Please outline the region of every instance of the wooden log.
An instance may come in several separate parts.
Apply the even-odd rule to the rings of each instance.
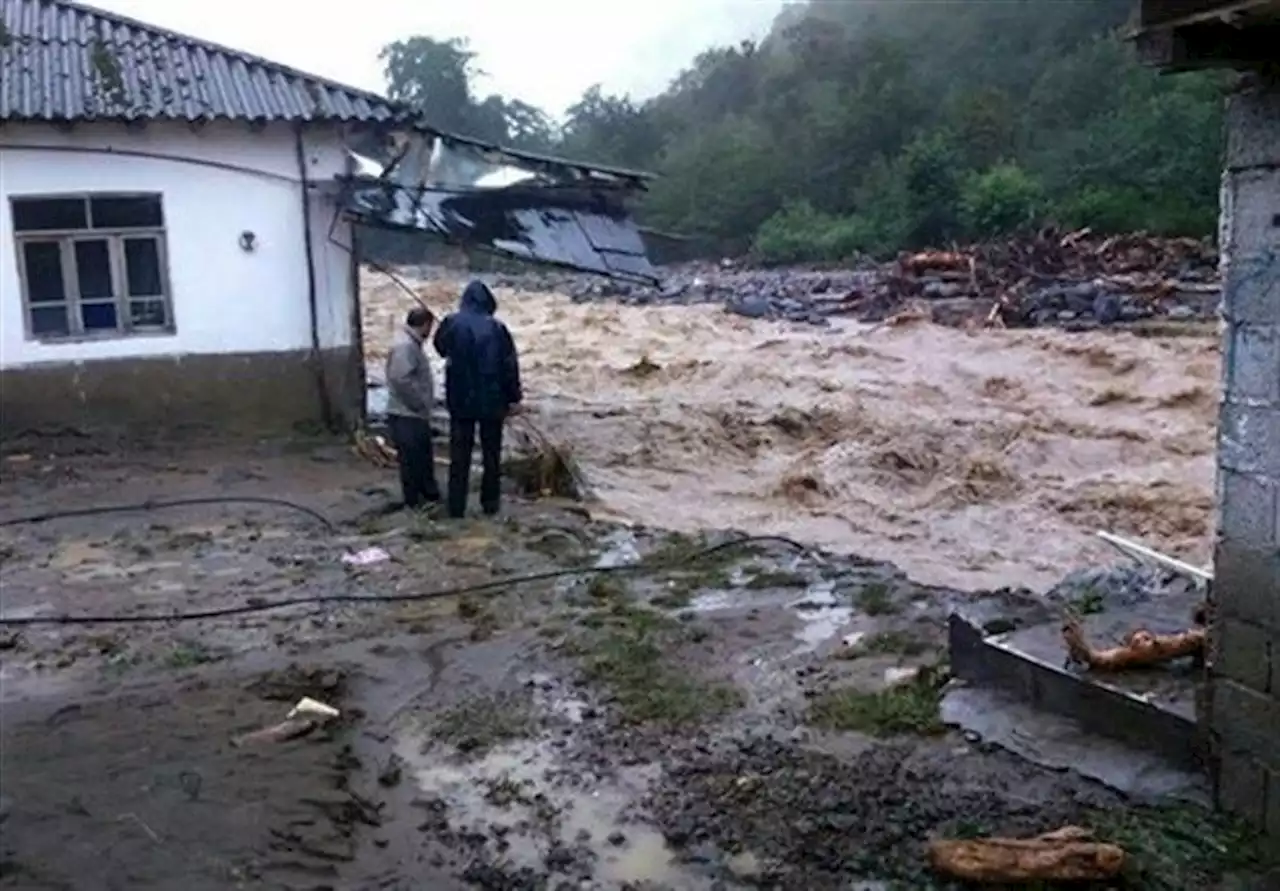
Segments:
[[[1120,671],[1128,669],[1148,667],[1188,656],[1197,657],[1204,654],[1207,633],[1203,627],[1194,627],[1186,631],[1173,634],[1156,634],[1145,629],[1135,630],[1126,635],[1120,646],[1106,649],[1093,649],[1085,639],[1078,620],[1068,618],[1063,627],[1063,635],[1070,659],[1074,662],[1102,671]]]
[[[1072,882],[1109,880],[1119,875],[1125,866],[1126,853],[1118,846],[1093,840],[1092,833],[1084,828],[1070,826],[1031,839],[993,838],[966,840],[934,840],[929,845],[930,862],[933,869],[950,877],[966,881],[1006,884],[1046,881]]]

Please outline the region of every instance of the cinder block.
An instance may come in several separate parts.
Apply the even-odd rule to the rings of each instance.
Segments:
[[[1231,267],[1235,266],[1238,258],[1253,255],[1264,256],[1280,247],[1280,226],[1275,225],[1276,203],[1280,198],[1280,168],[1259,168],[1228,173],[1227,182],[1230,212],[1227,243],[1231,254]]]
[[[1265,815],[1262,826],[1265,833],[1276,840],[1280,840],[1280,771],[1272,770],[1265,770],[1267,790]]]
[[[1226,372],[1224,391],[1228,399],[1274,406],[1280,401],[1280,327],[1273,325],[1263,325],[1236,323],[1229,330],[1223,365]]]
[[[1269,687],[1270,691],[1273,696],[1280,696],[1280,638],[1272,636],[1272,645]],[[1280,748],[1280,740],[1276,745]]]
[[[1258,693],[1238,683],[1222,678],[1215,678],[1212,682],[1215,686],[1213,693],[1211,726],[1223,756],[1229,753],[1250,755],[1265,766],[1280,768],[1280,748],[1275,744],[1280,738],[1280,702],[1268,694]]]
[[[1267,406],[1250,404],[1237,400],[1231,392],[1219,411],[1218,462],[1220,468],[1248,474],[1280,477],[1280,410]]]
[[[1280,253],[1235,251],[1234,247],[1228,263],[1223,289],[1222,306],[1224,317],[1232,323],[1271,325],[1280,324],[1280,263],[1277,259]],[[1233,239],[1243,232],[1233,223]]]
[[[1244,754],[1223,752],[1218,762],[1216,779],[1214,784],[1216,805],[1220,808],[1258,827],[1264,827],[1268,811],[1268,794],[1267,771],[1254,759]]]
[[[1214,571],[1214,597],[1220,619],[1236,619],[1258,625],[1274,632],[1280,628],[1280,562],[1274,545],[1268,548],[1248,548],[1220,534],[1215,552]]]
[[[1213,631],[1214,673],[1219,677],[1235,681],[1257,692],[1272,693],[1273,655],[1272,633],[1259,626],[1233,619],[1221,619],[1215,623]]]
[[[1219,535],[1236,545],[1250,548],[1265,549],[1275,545],[1277,529],[1277,484],[1272,478],[1225,469],[1219,473]]]
[[[1280,85],[1257,85],[1251,89],[1238,92],[1228,99],[1226,115],[1227,138],[1226,163],[1228,169],[1237,170],[1263,166],[1280,162]]]

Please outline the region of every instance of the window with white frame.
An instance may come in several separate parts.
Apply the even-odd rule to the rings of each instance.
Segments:
[[[115,337],[173,332],[172,304],[168,286],[163,209],[160,194],[91,194],[71,196],[11,197],[11,212],[28,338],[39,340],[92,337]]]

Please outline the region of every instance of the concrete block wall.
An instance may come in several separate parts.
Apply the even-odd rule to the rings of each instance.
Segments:
[[[1218,437],[1218,535],[1215,551],[1215,616],[1204,721],[1214,750],[1216,795],[1219,805],[1280,838],[1280,82],[1257,80],[1231,97],[1228,106],[1227,162],[1224,176],[1221,233],[1226,278],[1223,305],[1223,388]]]

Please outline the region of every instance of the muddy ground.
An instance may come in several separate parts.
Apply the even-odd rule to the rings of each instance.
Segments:
[[[89,505],[215,495],[285,498],[323,514],[333,529],[303,512],[261,504],[207,504],[0,527],[4,616],[141,614],[263,606],[286,597],[349,598],[192,622],[0,628],[0,886],[25,889],[669,889],[948,888],[928,871],[922,845],[932,834],[1029,833],[1082,822],[1133,851],[1130,888],[1251,887],[1252,847],[1230,827],[1193,808],[1129,802],[1069,772],[1046,772],[949,730],[938,721],[944,615],[951,604],[985,597],[1010,616],[1044,618],[1028,593],[968,594],[916,584],[889,564],[805,551],[783,541],[737,543],[730,533],[694,537],[602,522],[577,503],[508,501],[503,519],[444,522],[427,515],[388,514],[393,475],[354,459],[343,445],[321,441],[135,451],[85,440],[8,444],[0,487],[0,518]],[[278,724],[304,695],[339,709],[340,716],[296,738],[268,742],[251,734]],[[440,596],[436,592],[534,572],[543,578],[502,589]],[[341,559],[374,547],[390,558],[356,567]]]

